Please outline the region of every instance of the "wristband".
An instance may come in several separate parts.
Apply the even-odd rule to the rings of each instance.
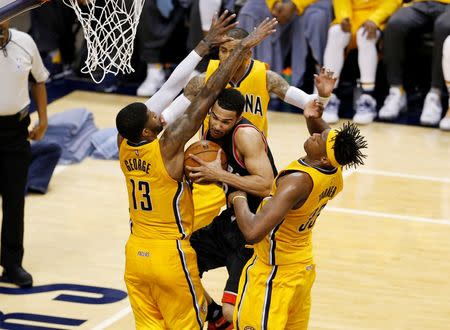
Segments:
[[[232,203],[234,206],[234,202],[236,198],[242,198],[246,200],[248,199],[246,197],[241,195],[238,195],[234,197],[233,196]]]
[[[207,45],[209,49],[212,49],[213,47],[213,45],[204,38],[201,40]]]
[[[331,96],[325,97],[321,97],[319,94],[318,99],[318,100],[321,104],[326,105],[328,102]]]

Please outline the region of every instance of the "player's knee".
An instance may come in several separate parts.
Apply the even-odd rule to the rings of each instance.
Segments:
[[[223,315],[225,319],[229,322],[232,322],[233,318],[234,308],[235,306],[231,304],[227,303],[223,303],[222,310]]]
[[[367,33],[364,28],[359,28],[356,34],[356,40],[358,48],[363,49],[364,49],[365,46],[376,44],[377,40],[377,38],[371,39],[367,39]],[[378,34],[377,32],[377,36],[378,38]]]
[[[334,25],[329,29],[328,34],[328,36],[327,47],[332,46],[330,47],[339,48],[345,48],[348,44],[350,40],[351,36],[349,32],[345,32],[342,30],[340,25]]]
[[[443,53],[444,63],[450,63],[450,34],[445,40],[443,46]]]

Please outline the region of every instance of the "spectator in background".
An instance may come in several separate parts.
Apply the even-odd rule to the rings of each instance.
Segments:
[[[1,264],[3,268],[2,280],[11,282],[21,287],[32,287],[32,277],[22,266],[23,253],[25,186],[26,186],[28,169],[31,157],[29,138],[33,140],[40,140],[44,135],[47,128],[47,98],[45,82],[48,77],[48,73],[42,62],[38,49],[32,38],[25,33],[15,30],[9,29],[9,22],[0,23],[0,157],[0,193],[2,197],[3,214],[1,240]],[[30,102],[29,93],[29,76],[32,80],[31,91],[36,104],[39,118],[38,124],[29,132],[28,128],[30,121],[28,110]]]
[[[63,65],[72,65],[75,59],[76,52],[75,45],[76,34],[79,28],[79,22],[73,10],[61,1],[50,1],[45,3],[41,6],[30,11],[31,21],[31,28],[30,33],[37,45],[40,53],[44,60],[45,64],[50,71],[52,75],[60,73],[63,69]],[[79,5],[84,5],[87,0],[78,0]]]
[[[433,38],[434,44],[432,58],[432,68],[431,87],[425,99],[420,121],[422,125],[437,125],[441,119],[442,107],[440,99],[443,82],[443,75],[441,63],[442,59],[442,51],[444,41],[450,33],[450,0],[438,0],[434,1],[414,1],[398,10],[389,20],[386,27],[384,39],[384,60],[386,65],[387,77],[390,87],[389,94],[385,100],[384,104],[379,113],[379,118],[387,120],[392,120],[397,118],[401,110],[407,107],[406,95],[403,86],[404,61],[406,56],[405,51],[405,41],[408,35],[420,31],[425,27],[431,25],[433,26]]]
[[[209,30],[213,16],[216,12],[220,14],[223,10],[227,10],[231,13],[235,12],[235,0],[192,0],[192,4],[190,12],[189,29],[187,44],[188,49],[194,49],[197,44],[202,40]],[[192,77],[206,71],[207,66],[210,59],[217,59],[218,55],[217,48],[215,48],[206,56],[201,61],[192,75]]]
[[[298,0],[289,1],[259,0],[248,0],[241,9],[238,19],[240,28],[250,31],[266,17],[271,16],[276,17],[281,24],[276,34],[266,40],[254,49],[254,58],[267,63],[274,72],[281,73],[283,69],[285,60],[290,51],[291,56],[290,61],[292,68],[292,78],[291,85],[299,87],[303,84],[304,75],[306,70],[306,61],[309,48],[319,69],[323,63],[323,55],[326,43],[327,33],[327,27],[331,21],[332,14],[330,0],[306,0],[302,1]]]
[[[137,32],[141,60],[147,64],[147,71],[146,78],[137,89],[137,96],[152,96],[162,86],[165,81],[165,73],[163,67],[162,49],[168,42],[176,28],[180,23],[184,21],[187,10],[189,8],[191,0],[147,0],[144,5],[138,27]]]
[[[450,131],[450,34],[445,40],[443,47],[443,51],[442,62],[443,73],[445,80],[447,90],[448,94],[448,109],[446,115],[442,119],[439,124],[440,129],[448,131]]]
[[[204,37],[209,30],[211,23],[213,17],[215,13],[218,13],[225,9],[234,14],[234,0],[192,0],[192,4],[190,14],[189,33],[188,48],[193,49],[198,42]]]
[[[328,39],[324,56],[324,66],[335,72],[335,76],[339,77],[344,63],[345,51],[347,47],[354,47],[355,39],[358,50],[358,64],[360,72],[360,78],[362,93],[356,102],[356,112],[352,120],[359,124],[366,124],[370,123],[375,119],[377,105],[373,94],[375,86],[375,82],[378,57],[376,45],[379,38],[385,22],[395,11],[401,4],[401,0],[392,0],[388,1],[380,0],[334,0],[335,21],[328,31]],[[338,113],[340,101],[336,95],[332,93],[332,96],[324,111],[323,118],[327,123],[336,123],[339,119]]]

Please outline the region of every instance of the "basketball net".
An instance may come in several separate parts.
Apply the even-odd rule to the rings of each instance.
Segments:
[[[101,83],[107,74],[111,73],[115,75],[119,73],[130,73],[135,71],[131,65],[131,58],[133,53],[135,36],[139,19],[145,0],[63,0],[65,4],[73,9],[80,22],[84,32],[88,52],[84,67],[80,71],[84,73],[89,74],[96,83]],[[84,3],[83,7],[78,3]]]

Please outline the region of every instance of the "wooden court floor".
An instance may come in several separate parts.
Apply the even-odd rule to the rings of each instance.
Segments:
[[[361,129],[369,142],[368,158],[365,166],[355,171],[347,171],[344,190],[321,214],[314,235],[317,277],[313,290],[310,329],[438,329],[450,329],[450,134],[434,129],[375,123]],[[0,282],[0,329],[97,329],[126,330],[135,328],[123,280],[124,262],[124,246],[129,232],[126,188],[117,162],[87,159],[79,164],[58,167],[46,195],[31,195],[26,199],[25,267],[34,275],[35,287],[31,290],[21,290]],[[279,169],[303,154],[303,143],[307,136],[304,119],[301,115],[270,112],[269,142]],[[94,113],[95,122],[99,128],[114,127],[116,112],[123,106],[138,99],[133,97],[85,92],[75,92],[49,105],[49,115],[71,108],[85,107]],[[206,274],[204,284],[216,300],[220,300],[226,270],[220,269]]]

